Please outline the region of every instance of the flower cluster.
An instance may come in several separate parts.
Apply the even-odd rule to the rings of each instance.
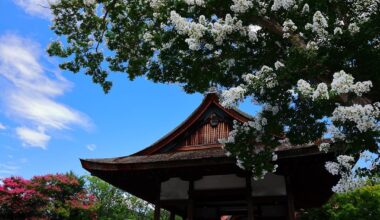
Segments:
[[[185,2],[189,5],[204,6],[205,6],[205,0],[185,0]]]
[[[358,82],[354,84],[354,78],[352,75],[345,73],[346,72],[342,70],[333,74],[333,80],[331,84],[331,90],[336,93],[339,94],[343,94],[351,92],[353,92],[357,95],[360,96],[364,93],[365,93],[369,92],[372,86],[372,82],[370,81]]]
[[[225,107],[230,108],[236,106],[239,102],[244,100],[244,99],[248,94],[249,88],[253,88],[260,91],[262,93],[267,89],[272,89],[278,85],[277,76],[273,69],[273,68],[264,65],[261,69],[253,74],[247,74],[243,76],[245,84],[235,87],[223,91],[221,95],[221,104]],[[285,65],[278,61],[275,64],[276,71],[277,70],[284,67]]]
[[[246,91],[246,89],[241,86],[236,86],[238,87],[234,87],[228,90],[224,90],[222,93],[221,97],[221,103],[224,107],[231,108],[237,105],[239,101],[240,101],[244,100]]]
[[[256,118],[251,121],[241,124],[235,121],[234,122],[233,130],[229,134],[228,138],[219,140],[225,150],[227,156],[232,156],[236,158],[237,162],[237,166],[245,170],[249,170],[253,173],[253,177],[255,180],[262,179],[269,172],[275,172],[278,166],[278,165],[273,163],[278,157],[276,153],[269,146],[264,146],[261,142],[261,136],[264,131],[267,124],[267,119],[263,117],[260,113]],[[241,142],[244,140],[252,140],[243,144]],[[253,141],[251,137],[255,137]]]
[[[337,193],[341,193],[351,191],[362,186],[366,183],[365,179],[362,179],[356,176],[352,170],[354,165],[355,165],[355,160],[352,156],[344,155],[339,155],[337,158],[337,162],[326,162],[325,166],[328,172],[329,172],[333,175],[339,175],[342,177],[341,178],[338,182],[332,189],[333,191]]]
[[[336,95],[344,94],[352,92],[359,96],[365,93],[369,92],[372,86],[372,81],[367,81],[354,83],[354,78],[352,75],[345,73],[343,70],[338,72],[334,73],[333,78],[331,85],[331,92]],[[303,96],[308,97],[312,97],[313,100],[320,99],[329,99],[329,93],[327,84],[323,83],[318,84],[315,91],[310,84],[301,78],[297,83],[297,89]]]
[[[201,15],[198,20],[200,22],[190,21],[189,19],[182,17],[175,11],[171,11],[170,16],[170,21],[174,26],[178,33],[182,35],[186,35],[189,37],[185,40],[189,45],[189,49],[193,50],[197,50],[201,49],[202,43],[202,37],[208,32],[214,39],[216,45],[220,45],[224,42],[228,35],[237,32],[244,36],[248,35],[247,34],[247,27],[242,26],[242,21],[234,17],[229,14],[226,15],[224,19],[219,19],[214,22],[210,22],[206,20],[205,16]]]
[[[319,145],[319,149],[321,152],[328,153],[330,149],[330,143],[322,143]]]
[[[252,0],[233,0],[233,3],[230,7],[231,10],[236,13],[244,13],[249,10],[249,9],[253,7],[253,5]]]
[[[283,24],[283,28],[282,29],[284,33],[283,36],[285,38],[289,38],[291,33],[295,32],[297,29],[297,27],[294,22],[290,19],[286,20]]]
[[[271,8],[272,11],[277,11],[281,9],[282,8],[286,10],[288,10],[292,8],[296,3],[295,0],[274,0],[273,3],[272,7]]]
[[[306,30],[310,30],[318,36],[317,41],[319,43],[323,42],[327,39],[328,31],[325,29],[329,27],[328,26],[327,18],[323,15],[321,11],[316,11],[313,16],[313,24],[308,23],[304,26]]]
[[[351,106],[339,106],[333,111],[331,119],[333,122],[337,122],[341,123],[350,122],[354,123],[356,128],[361,132],[365,132],[371,130],[379,130],[379,126],[378,122],[380,115],[380,103],[375,103],[373,104],[368,104],[363,106],[361,105],[355,104]]]
[[[205,25],[206,21],[204,15],[199,18],[200,23],[189,21],[185,18],[181,17],[179,14],[174,11],[171,11],[170,18],[171,21],[174,26],[178,32],[180,34],[189,36],[190,37],[185,40],[189,44],[189,48],[192,50],[199,50],[201,47],[200,42],[200,38],[202,38],[205,33],[207,29]]]

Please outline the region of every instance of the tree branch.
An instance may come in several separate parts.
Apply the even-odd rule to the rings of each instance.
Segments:
[[[100,39],[97,43],[97,45],[95,49],[96,54],[98,51],[98,50],[100,43],[102,40],[107,29],[107,24],[106,19],[111,8],[113,8],[113,7],[117,1],[115,0],[114,0],[106,7],[105,8],[106,10],[102,20],[102,28],[103,28]]]
[[[255,16],[251,18],[254,21],[260,26],[268,30],[272,33],[273,33],[282,37],[284,33],[280,24],[272,18],[269,18],[269,19],[259,16]],[[299,34],[291,34],[291,35],[289,38],[290,42],[295,46],[301,48],[306,48],[306,44],[302,38]]]

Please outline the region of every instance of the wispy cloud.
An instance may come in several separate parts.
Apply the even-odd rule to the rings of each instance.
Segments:
[[[0,122],[0,130],[6,130],[6,126]]]
[[[50,0],[13,0],[15,4],[16,4],[20,7],[27,13],[31,15],[40,17],[41,18],[49,19],[53,16],[51,16],[51,12],[49,8],[50,2],[54,2],[55,0],[54,1]]]
[[[91,125],[90,121],[86,115],[61,103],[56,100],[57,97],[62,95],[71,87],[71,83],[61,76],[60,74],[49,71],[41,64],[41,48],[34,42],[16,35],[0,36],[0,81],[3,92],[0,95],[3,101],[7,115],[18,122],[19,126],[16,130],[17,135],[22,141],[25,146],[46,148],[47,144],[51,138],[49,134],[51,130],[57,130],[70,129],[74,124],[88,129]]]
[[[4,164],[0,163],[0,174],[5,175],[15,175],[16,173],[20,168],[20,167],[12,165],[6,164]]]
[[[18,127],[16,130],[16,132],[18,136],[23,142],[25,145],[33,147],[42,147],[40,148],[46,149],[47,144],[51,138],[51,137],[47,135],[43,129],[41,127],[36,130],[31,129],[24,127]]]
[[[88,144],[86,147],[88,150],[93,151],[98,147],[94,144]]]

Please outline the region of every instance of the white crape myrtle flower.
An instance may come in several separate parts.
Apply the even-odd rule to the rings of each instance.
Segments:
[[[279,107],[276,105],[265,104],[263,107],[263,111],[267,111],[272,112],[273,115],[276,115],[279,111]]]
[[[186,4],[190,5],[205,6],[205,0],[185,0]]]
[[[149,0],[150,6],[152,9],[156,10],[158,9],[165,4],[165,0]]]
[[[199,42],[199,40],[205,33],[207,29],[204,25],[192,21],[188,21],[187,19],[182,17],[177,13],[175,11],[171,11],[170,16],[170,20],[179,34],[186,35],[190,36],[189,37],[188,39],[192,39],[191,41],[192,43],[197,42]],[[204,16],[200,16],[200,21],[204,20]]]
[[[302,14],[304,14],[309,13],[310,9],[309,5],[307,3],[303,6],[302,10]]]
[[[318,44],[314,41],[309,41],[306,46],[306,49],[311,50],[318,50],[319,48]]]
[[[300,79],[299,81],[298,79],[297,85],[297,89],[303,96],[308,97],[313,94],[314,90],[313,89],[309,83],[302,79]]]
[[[98,2],[95,0],[83,0],[83,2],[86,6],[90,6],[95,4]]]
[[[257,25],[249,25],[248,28],[248,36],[250,41],[252,42],[256,42],[258,41],[258,37],[257,34],[260,29],[261,31],[261,27]]]
[[[346,155],[339,155],[337,158],[337,160],[340,165],[348,170],[350,170],[352,168],[352,164],[356,161],[355,160],[352,156]]]
[[[245,170],[245,168],[243,164],[243,160],[242,162],[239,158],[237,158],[237,162],[236,163],[238,167],[244,170]]]
[[[353,90],[356,95],[361,96],[362,96],[363,93],[366,93],[370,91],[370,90],[373,86],[372,82],[370,81],[366,81],[362,82],[358,82],[354,85]]]
[[[361,31],[360,30],[360,29],[358,25],[354,22],[355,23],[351,23],[348,25],[348,29],[351,34],[355,34]]]
[[[372,15],[377,13],[380,2],[379,0],[349,0],[352,2],[353,10],[356,16],[354,17],[357,22],[362,23],[367,22]]]
[[[272,7],[271,8],[272,11],[277,11],[281,9],[282,8],[286,10],[288,10],[293,7],[296,3],[295,0],[274,0],[273,3]]]
[[[355,160],[352,156],[346,155],[339,155],[337,158],[337,162],[326,162],[325,166],[328,172],[329,172],[333,175],[340,175],[341,177],[337,184],[333,186],[332,191],[338,193],[343,193],[351,191],[361,187],[365,185],[367,180],[367,178],[363,178],[356,176],[353,170],[353,168],[355,164]]]
[[[338,163],[329,161],[327,163],[326,161],[325,167],[328,172],[333,175],[339,175],[340,169],[340,165]]]
[[[319,149],[321,152],[328,153],[330,149],[330,144],[328,143],[322,143],[319,145]]]
[[[364,93],[365,93],[369,92],[372,87],[373,86],[371,81],[358,82],[354,84],[354,78],[352,75],[345,73],[346,72],[342,70],[333,74],[333,80],[331,84],[331,91],[332,91],[338,94],[343,94],[351,92],[353,92],[357,95],[360,96]]]
[[[334,31],[334,35],[342,35],[343,33],[343,31],[341,27],[335,27]]]
[[[319,99],[327,99],[327,100],[329,99],[329,95],[328,88],[327,84],[323,83],[319,83],[316,90],[313,92],[312,97],[313,101]]]
[[[366,185],[366,179],[360,178],[355,177],[357,176],[351,175],[343,175],[336,185],[334,187],[333,185],[332,191],[336,193],[344,193],[352,191],[358,188],[360,188]]]
[[[257,71],[255,75],[259,81],[263,83],[263,85],[261,86],[268,88],[273,88],[278,85],[277,76],[274,72],[272,68],[265,65],[259,70],[261,71]]]
[[[224,107],[231,108],[237,105],[238,102],[243,100],[245,96],[246,90],[246,89],[241,86],[236,86],[238,87],[234,87],[227,90],[224,90],[221,95],[221,103]]]
[[[354,122],[357,129],[361,132],[365,132],[371,130],[379,130],[378,118],[380,117],[380,103],[376,102],[378,103],[364,105],[364,106],[356,104],[349,106],[339,106],[333,111],[331,119],[334,122],[343,122],[341,123],[350,122]]]
[[[249,9],[253,7],[253,3],[252,0],[232,0],[233,2],[233,3],[230,7],[231,10],[236,13],[244,13],[249,10]]]
[[[328,24],[327,19],[320,11],[316,11],[314,15],[313,16],[313,24],[306,24],[305,29],[307,30],[311,29],[311,31],[317,34],[319,38],[318,40],[321,41],[325,41],[328,34],[326,28],[328,28]]]
[[[237,17],[233,17],[229,14],[226,14],[225,19],[219,19],[215,22],[214,23],[210,23],[209,25],[211,29],[211,33],[217,45],[221,45],[227,37],[227,35],[232,33],[235,32],[240,32],[241,35],[245,36],[247,33],[246,29],[243,25],[241,20],[237,19]]]
[[[149,32],[145,32],[143,36],[143,40],[146,42],[151,42],[153,38],[153,35]]]
[[[283,24],[283,28],[282,29],[284,33],[283,36],[285,38],[289,38],[291,33],[292,33],[297,30],[297,27],[294,22],[290,19],[286,20]]]
[[[348,93],[352,91],[352,87],[354,83],[354,78],[352,75],[345,73],[346,72],[342,70],[333,74],[333,80],[331,84],[332,91],[336,92],[337,94],[341,94]]]
[[[276,61],[274,65],[276,70],[280,69],[286,66],[281,62],[280,61]]]
[[[278,155],[277,154],[273,152],[272,155],[272,161],[277,161],[278,157]]]

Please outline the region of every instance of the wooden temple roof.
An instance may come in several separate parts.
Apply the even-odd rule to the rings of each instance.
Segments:
[[[242,122],[247,122],[253,117],[237,109],[229,109],[225,108],[219,103],[219,99],[216,93],[210,93],[205,96],[203,101],[197,109],[182,123],[166,135],[148,147],[134,154],[127,156],[113,158],[93,159],[81,159],[82,166],[87,170],[91,172],[95,171],[118,170],[142,170],[151,168],[181,166],[185,166],[186,163],[193,163],[196,161],[211,159],[231,163],[233,159],[228,158],[218,141],[218,139],[227,137],[229,132],[232,128],[233,119]],[[308,145],[292,146],[288,144],[281,144],[276,150],[280,158],[294,157],[307,155],[320,154],[318,148],[314,145]],[[217,117],[219,123],[214,128],[210,124],[210,117]]]

